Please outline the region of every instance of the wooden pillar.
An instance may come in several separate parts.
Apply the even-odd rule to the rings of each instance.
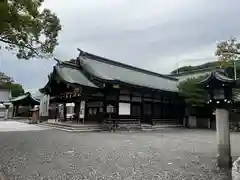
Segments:
[[[74,110],[75,114],[75,118],[78,124],[79,122],[80,108],[80,102],[76,101],[75,102],[75,109]]]
[[[161,100],[160,105],[161,103],[161,109],[160,107],[161,111],[160,119],[163,119],[164,109],[163,105],[164,107],[163,99],[163,93],[161,93]]]
[[[140,121],[140,123],[144,121],[144,103],[142,94],[142,92],[140,97],[141,99],[140,109],[141,107]]]
[[[120,94],[120,90],[118,88],[116,91],[116,97],[117,95],[116,100],[117,101],[115,109],[116,109],[115,112],[117,119],[119,118],[119,102],[120,96],[119,98]]]
[[[13,119],[15,117],[15,113],[16,105],[13,104],[13,108],[12,115]]]
[[[104,113],[103,118],[104,118],[103,121],[107,118],[107,96],[106,98],[107,94],[106,96],[106,90],[104,90],[103,93],[104,94],[103,99],[103,115]]]
[[[63,106],[63,112],[64,116],[63,121],[66,121],[67,119],[66,114],[67,116],[67,114],[66,101],[65,103],[64,101]]]
[[[16,105],[15,112],[14,118],[15,117],[16,117],[18,113],[19,107],[19,105]]]
[[[155,123],[153,119],[154,119],[154,103],[153,99],[154,95],[155,94],[151,93],[151,100],[152,98],[151,105],[151,124],[154,125]]]

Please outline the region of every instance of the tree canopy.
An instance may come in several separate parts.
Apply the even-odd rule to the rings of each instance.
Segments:
[[[180,82],[178,87],[179,89],[180,95],[184,97],[185,98],[185,102],[188,106],[189,107],[193,106],[198,107],[203,107],[205,104],[207,98],[207,94],[205,90],[201,87],[199,83],[204,77],[200,77],[196,78],[190,78],[184,81]]]
[[[1,88],[8,89],[11,91],[11,95],[12,97],[16,97],[22,94],[24,94],[24,90],[21,84],[15,83],[14,84],[14,80],[10,77],[5,74],[6,73],[0,72],[0,82]]]
[[[237,77],[240,77],[240,67],[238,61],[239,63],[240,47],[240,43],[235,39],[237,38],[230,38],[229,40],[223,41],[218,44],[217,45],[215,54],[218,56],[218,61],[211,62],[207,63],[197,66],[185,66],[173,71],[172,74],[175,74],[180,71],[185,72],[189,72],[194,70],[205,69],[207,68],[212,69],[218,67],[225,70],[225,72],[229,77],[233,78],[233,71],[232,73],[233,65],[233,61],[236,61],[236,73]],[[181,95],[185,97],[185,101],[188,106],[192,106],[193,105],[197,107],[199,107],[203,106],[206,101],[207,95],[204,89],[200,86],[198,84],[203,77],[199,77],[195,78],[190,78],[184,81],[179,84],[179,90]],[[239,95],[240,93],[238,89],[234,89],[234,96]]]
[[[214,62],[210,62],[199,65],[194,66],[188,65],[190,66],[183,66],[172,71],[171,73],[172,75],[185,72],[189,72],[203,69],[214,68],[219,67],[219,65],[218,61],[212,61]]]
[[[223,69],[231,67],[233,67],[233,61],[237,62],[236,63],[237,73],[238,74],[240,75],[240,42],[235,38],[233,37],[229,39],[224,41],[219,42],[216,47],[215,55],[218,56],[218,60],[216,61],[205,63],[200,65],[192,66],[184,66],[179,68],[172,71],[171,74],[174,74],[186,72],[190,72],[203,69],[223,68]],[[238,72],[239,70],[239,74]]]
[[[240,52],[240,42],[234,37],[233,37],[228,40],[222,41],[217,44],[216,53],[215,51],[216,56],[218,56],[221,61],[225,62],[230,61],[239,60]]]
[[[57,39],[59,32],[61,29],[60,21],[57,16],[48,9],[41,10],[41,7],[44,0],[2,0],[0,3],[0,43],[1,41],[0,47],[12,51],[16,51],[18,59],[28,59],[34,57],[46,57],[51,56],[55,48],[59,44]]]
[[[9,88],[11,91],[11,97],[16,97],[25,93],[25,92],[21,84],[14,83],[10,83],[12,84],[9,84]]]

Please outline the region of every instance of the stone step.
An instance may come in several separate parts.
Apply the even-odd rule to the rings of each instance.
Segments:
[[[72,132],[97,132],[102,131],[102,128],[99,126],[87,126],[89,125],[83,126],[63,126],[62,124],[48,123],[42,123],[37,125],[44,126],[51,127],[51,128],[65,131]]]
[[[182,126],[183,125],[175,124],[166,124],[158,125],[160,124],[156,125],[149,125],[143,124],[145,125],[141,125],[141,130],[144,131],[154,131],[161,130],[167,128],[181,128]]]
[[[116,127],[116,131],[127,131],[140,130],[140,125],[138,124],[118,124],[117,129]],[[103,124],[102,127],[103,130],[108,131],[109,129],[109,124]],[[111,128],[111,123],[110,126]]]
[[[81,128],[90,127],[88,128],[95,127],[99,127],[102,125],[98,124],[74,124],[60,123],[48,122],[44,122],[45,124],[49,124],[54,125],[68,127]]]
[[[173,127],[179,128],[177,127],[181,127],[184,125],[174,124],[166,124],[164,125],[154,125],[153,127],[154,129],[163,128],[172,127],[175,128]]]
[[[38,125],[46,126],[50,127],[54,129],[62,130],[70,132],[94,132],[107,131],[109,130],[109,126],[108,124],[96,125],[90,125],[92,124],[86,125],[76,125],[66,124],[47,122],[43,122],[45,123],[41,123]],[[116,131],[134,131],[138,130],[145,131],[155,131],[160,130],[166,128],[181,128],[182,126],[183,125],[173,124],[156,125],[144,124],[118,124]]]

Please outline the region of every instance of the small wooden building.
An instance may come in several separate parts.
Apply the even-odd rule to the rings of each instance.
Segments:
[[[10,101],[13,105],[13,117],[20,116],[28,117],[30,114],[30,109],[32,109],[35,105],[39,105],[40,101],[36,99],[33,97],[32,96],[30,92],[28,92],[24,94],[17,97],[15,97],[11,99],[10,100]],[[20,108],[20,107],[22,107],[21,111]],[[26,108],[23,108],[24,107]]]
[[[178,96],[177,79],[167,76],[121,63],[114,61],[85,52],[81,51],[78,58],[74,60],[64,62],[60,61],[55,65],[47,83],[40,91],[53,97],[54,96],[56,102],[64,104],[64,119],[66,119],[66,103],[75,103],[75,119],[86,123],[95,122],[101,123],[108,118],[107,110],[107,106],[111,104],[114,108],[114,111],[111,116],[114,119],[126,121],[138,121],[142,123],[147,123],[151,124],[160,123],[167,123],[182,124],[184,113],[184,107],[183,100]]]

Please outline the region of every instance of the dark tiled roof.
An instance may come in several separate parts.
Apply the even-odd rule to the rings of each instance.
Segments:
[[[201,73],[212,72],[217,70],[221,68],[218,67],[207,67],[209,68],[204,68],[195,70],[187,71],[174,74],[169,74],[169,76],[177,78],[183,76],[193,75],[196,74]]]
[[[60,62],[62,63],[58,63],[55,67],[55,69],[58,75],[65,81],[72,84],[76,84],[89,87],[98,88],[96,85],[89,80],[85,76],[81,71],[77,65],[72,64],[68,62]]]
[[[171,77],[153,72],[128,65],[97,56],[89,53],[83,52],[79,57],[80,62],[81,66],[94,76],[103,80],[112,81],[117,81],[138,86],[146,87],[154,89],[161,90],[177,92],[178,90],[177,86],[178,82],[176,78]]]
[[[18,103],[26,105],[27,104],[34,104],[38,105],[40,102],[40,101],[36,99],[33,97],[32,97],[31,93],[28,92],[24,94],[17,97],[12,98],[11,97],[10,102],[14,103]]]
[[[211,73],[206,77],[206,78],[201,81],[201,83],[206,83],[214,79],[224,82],[229,83],[234,83],[235,81],[235,80],[228,77],[224,74],[220,72],[216,71]]]

